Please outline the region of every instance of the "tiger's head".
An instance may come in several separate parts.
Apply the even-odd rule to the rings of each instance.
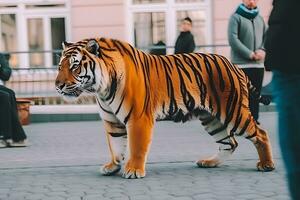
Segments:
[[[56,90],[67,100],[76,100],[83,92],[87,92],[91,93],[95,92],[99,89],[101,80],[97,76],[98,73],[99,75],[100,65],[106,65],[99,56],[100,52],[99,45],[95,39],[89,40],[83,40],[79,42],[75,43],[71,43],[63,42],[63,48],[62,55],[58,67],[58,74],[55,82]]]

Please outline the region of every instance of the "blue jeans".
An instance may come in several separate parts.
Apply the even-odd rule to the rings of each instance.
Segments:
[[[278,112],[279,137],[281,150],[287,173],[287,176],[292,199],[299,200],[300,198],[300,74],[291,74],[283,73],[278,71],[274,71],[273,74],[273,82],[272,80],[273,92]]]

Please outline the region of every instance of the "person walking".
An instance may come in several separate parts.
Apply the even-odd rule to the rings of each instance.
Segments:
[[[11,73],[11,68],[10,68],[7,60],[4,55],[0,53],[0,112],[0,148],[11,147],[23,147],[27,146],[26,135],[19,120],[17,108],[16,99],[14,91],[8,88],[3,85],[5,81],[9,80]]]
[[[273,0],[273,8],[269,20],[269,28],[267,32],[265,45],[266,51],[266,56],[265,65],[267,70],[271,70],[273,74],[272,84],[273,88],[272,94],[275,98],[278,114],[278,123],[279,141],[282,155],[285,165],[290,193],[293,200],[300,200],[300,140],[300,119],[299,115],[300,111],[300,62],[299,64],[300,32],[299,21],[300,15],[299,10],[300,2],[295,0]]]
[[[186,53],[192,53],[195,49],[195,43],[193,34],[191,33],[192,27],[192,22],[191,18],[187,17],[183,19],[181,23],[181,31],[176,41],[175,46],[175,54]]]
[[[266,25],[263,19],[259,14],[259,10],[257,6],[258,0],[243,0],[241,4],[237,8],[235,12],[231,15],[228,26],[228,38],[231,49],[231,61],[244,71],[244,72],[248,77],[259,93],[261,92],[263,78],[264,76],[264,64],[263,64],[265,56],[264,44],[266,28]],[[257,121],[259,117],[259,102],[255,98],[249,97],[249,104],[250,110],[255,120]]]

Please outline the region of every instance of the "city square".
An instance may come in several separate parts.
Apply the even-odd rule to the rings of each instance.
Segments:
[[[194,161],[212,155],[216,152],[218,147],[211,136],[205,132],[198,120],[184,123],[175,123],[168,121],[157,122],[155,127],[153,140],[147,166],[147,174],[145,178],[136,180],[128,180],[121,177],[121,172],[114,176],[102,176],[99,171],[101,165],[108,162],[110,158],[106,141],[102,121],[34,123],[25,127],[31,146],[24,148],[11,148],[1,149],[0,172],[0,199],[11,200],[27,199],[31,200],[40,199],[44,200],[53,199],[59,200],[76,199],[80,200],[115,199],[142,199],[179,199],[186,200],[193,199],[226,200],[237,199],[288,200],[289,198],[285,177],[285,172],[279,150],[277,137],[276,112],[262,112],[261,117],[261,124],[269,133],[271,139],[276,169],[271,172],[257,172],[256,165],[258,158],[256,150],[251,142],[241,137],[237,137],[239,145],[231,158],[222,165],[216,168],[198,168]]]

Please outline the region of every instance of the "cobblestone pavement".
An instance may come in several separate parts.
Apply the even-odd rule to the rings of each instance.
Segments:
[[[179,200],[244,200],[248,199],[267,200],[288,200],[289,197],[285,179],[285,173],[279,152],[276,129],[276,113],[267,112],[261,114],[261,125],[268,130],[272,143],[276,165],[276,170],[268,173],[257,172],[255,168],[257,156],[254,146],[248,141],[242,138],[238,138],[239,146],[232,158],[219,167],[211,169],[197,168],[193,161],[213,154],[217,150],[217,146],[211,137],[206,134],[199,122],[195,121],[182,124],[177,124],[170,122],[157,122],[147,166],[147,175],[144,179],[136,180],[128,180],[121,178],[121,173],[111,177],[101,176],[98,172],[99,166],[109,160],[108,152],[101,122],[72,122],[31,124],[25,127],[31,146],[26,148],[20,148],[0,149],[0,200],[17,200],[22,199],[35,200],[39,199],[46,200],[98,200],[106,199],[113,200],[117,199],[122,200],[172,199]]]

